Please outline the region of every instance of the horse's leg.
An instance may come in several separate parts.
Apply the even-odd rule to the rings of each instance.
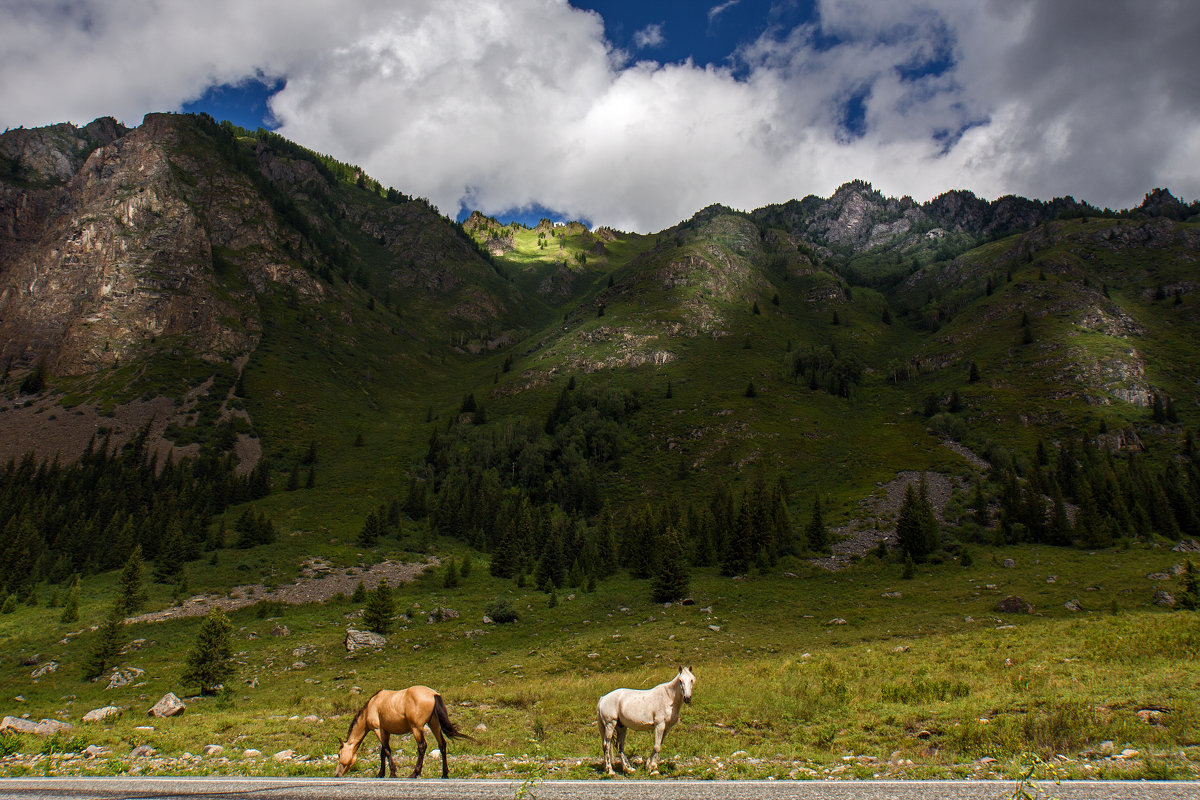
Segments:
[[[391,757],[390,752],[390,735],[381,728],[376,730],[376,734],[380,742],[380,766],[377,778],[384,778],[387,764]],[[393,766],[393,777],[395,775]]]
[[[602,715],[598,714],[598,726],[602,742],[602,748],[605,773],[609,775],[615,775],[612,765],[612,741],[616,726],[616,720],[605,720]]]
[[[411,777],[415,778],[419,778],[422,772],[424,759],[427,747],[422,727],[413,727],[412,732],[417,745],[417,758],[414,770]]]
[[[442,779],[448,778],[447,747],[447,742],[443,734],[441,725],[436,715],[432,715],[428,723],[438,743],[442,762]]]
[[[654,729],[654,744],[651,757],[647,765],[648,773],[653,774],[658,774],[657,761],[665,734],[667,726],[663,723],[658,723]]]
[[[394,778],[398,777],[398,770],[397,765],[394,759],[392,748],[390,746],[390,733],[387,740],[388,744],[386,750],[387,758],[389,769],[390,777]]]
[[[635,770],[628,760],[625,753],[625,743],[627,728],[618,721],[616,725],[616,732],[617,744],[623,772],[627,774]]]

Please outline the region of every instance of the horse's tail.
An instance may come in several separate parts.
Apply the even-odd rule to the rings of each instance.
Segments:
[[[443,733],[453,739],[467,739],[473,741],[478,741],[464,732],[451,722],[443,699],[440,694],[436,694],[434,702],[434,712],[442,729]]]

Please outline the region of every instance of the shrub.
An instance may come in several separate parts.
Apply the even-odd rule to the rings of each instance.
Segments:
[[[501,624],[513,622],[519,619],[519,616],[508,600],[501,600],[494,601],[486,607],[485,612],[495,623]]]

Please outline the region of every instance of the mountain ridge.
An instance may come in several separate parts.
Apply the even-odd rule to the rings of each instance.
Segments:
[[[1188,391],[1180,374],[1157,383],[1155,356],[1115,354],[1121,342],[1164,335],[1172,352],[1181,341],[1154,317],[1158,295],[1191,299],[1188,253],[1196,249],[1195,211],[1164,190],[1152,190],[1138,209],[1112,213],[1066,197],[1048,202],[1009,197],[986,202],[965,191],[949,191],[925,203],[885,197],[864,180],[846,183],[829,200],[811,196],[744,212],[716,204],[655,235],[571,225],[506,226],[477,212],[458,226],[422,201],[378,185],[364,173],[263,131],[253,134],[200,116],[151,114],[140,128],[124,129],[111,120],[9,133],[0,138],[8,179],[0,183],[0,343],[10,390],[35,377],[57,389],[64,411],[82,403],[105,414],[138,398],[172,397],[178,409],[155,435],[175,430],[177,447],[204,436],[178,432],[199,425],[229,425],[231,403],[245,406],[238,440],[268,435],[277,465],[290,463],[289,450],[320,429],[318,407],[335,414],[343,393],[355,386],[370,415],[408,394],[397,368],[418,386],[443,386],[427,396],[426,418],[473,388],[509,415],[549,402],[545,394],[566,374],[593,375],[637,387],[710,385],[718,374],[783,403],[770,418],[747,423],[750,431],[809,416],[796,384],[832,386],[834,395],[889,398],[872,403],[907,413],[931,390],[946,403],[953,385],[948,369],[965,376],[969,362],[993,363],[991,385],[1017,387],[1009,403],[1086,403],[1041,415],[1056,422],[1042,433],[1054,437],[1108,405],[1114,425],[1126,426],[1156,397]],[[721,475],[766,453],[724,435]],[[644,435],[680,444],[689,433],[658,416]],[[1024,363],[1031,352],[1060,366],[1034,381]],[[1031,346],[1019,341],[1044,320],[1054,334]],[[991,401],[964,388],[968,420]],[[689,465],[714,464],[711,446],[697,446]],[[1128,301],[1106,298],[1132,282],[1142,287]],[[1029,438],[1005,421],[1004,436],[1010,447]],[[204,414],[202,382],[212,377],[215,396]],[[811,471],[789,456],[770,469]],[[305,360],[312,380],[287,388]],[[992,352],[1005,337],[1016,341],[1014,352]],[[30,402],[18,389],[13,410]],[[1193,319],[1189,301],[1176,316]],[[244,405],[238,392],[261,393]]]

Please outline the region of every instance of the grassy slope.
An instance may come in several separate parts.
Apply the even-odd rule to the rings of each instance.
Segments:
[[[89,650],[88,634],[54,645],[67,628],[56,623],[56,610],[24,608],[0,621],[6,635],[32,628],[2,666],[5,686],[23,694],[31,715],[77,719],[85,710],[110,703],[130,709],[119,721],[83,726],[62,748],[84,741],[111,747],[118,758],[134,745],[148,743],[170,759],[161,772],[324,774],[330,762],[287,764],[240,758],[243,748],[328,757],[357,707],[376,688],[422,682],[436,686],[450,701],[452,717],[468,728],[486,724],[479,743],[455,743],[451,749],[454,775],[517,775],[547,757],[557,776],[595,777],[599,754],[593,719],[595,697],[616,686],[646,687],[670,678],[675,664],[690,663],[699,678],[695,701],[667,740],[667,774],[695,777],[809,777],[846,767],[845,756],[876,757],[879,763],[849,762],[848,775],[959,776],[1014,773],[1026,751],[1069,756],[1062,768],[1073,777],[1184,777],[1200,754],[1199,671],[1191,655],[1200,643],[1196,613],[1165,613],[1149,604],[1151,585],[1143,576],[1171,561],[1163,549],[1091,554],[1048,547],[996,550],[995,559],[1014,558],[1017,566],[1005,569],[989,557],[969,568],[947,565],[922,569],[914,581],[900,581],[898,566],[871,562],[837,575],[800,568],[798,578],[776,572],[735,581],[708,573],[695,575],[692,607],[650,604],[646,583],[619,578],[604,582],[594,594],[577,593],[549,609],[545,595],[490,578],[480,562],[461,588],[444,590],[437,574],[401,589],[398,600],[415,618],[382,652],[345,657],[340,642],[353,606],[340,602],[285,609],[278,619],[263,619],[250,609],[234,613],[235,649],[242,664],[232,701],[196,698],[182,718],[151,721],[154,731],[139,731],[144,711],[166,690],[181,693],[178,668],[194,634],[197,620],[135,625],[127,633],[154,642],[122,662],[148,669],[143,684],[109,691],[79,680],[74,670]],[[1090,768],[1079,756],[1107,739],[1154,757],[1131,765],[1094,758]],[[32,683],[16,660],[32,649],[65,665],[53,677]],[[480,625],[485,606],[495,597],[509,598],[522,616],[511,626]],[[109,771],[119,760],[41,762],[34,772]],[[1033,617],[998,614],[994,603],[1009,592],[1036,603]],[[99,621],[106,596],[99,581],[86,594],[84,623]],[[181,759],[211,742],[225,746],[231,761]],[[460,619],[427,625],[423,614],[437,605],[459,610]],[[1146,707],[1169,709],[1161,727],[1144,724],[1135,713]],[[644,757],[650,739],[634,733],[628,749]],[[276,621],[291,628],[287,639],[267,635]],[[1062,604],[1078,597],[1086,612],[1070,613]],[[886,766],[896,750],[914,766]],[[13,747],[36,751],[42,744],[24,737]],[[320,724],[291,718],[317,714]],[[9,762],[6,775],[25,771]]]

